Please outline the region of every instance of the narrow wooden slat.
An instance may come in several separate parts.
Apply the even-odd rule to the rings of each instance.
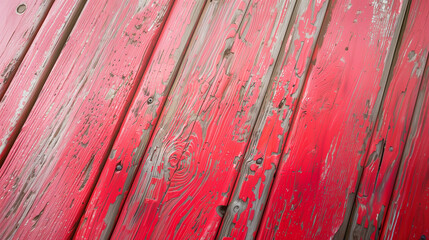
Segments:
[[[429,32],[425,30],[429,21],[429,1],[423,0],[412,0],[404,31],[402,41],[389,85],[388,86],[372,140],[358,192],[348,231],[348,238],[379,239],[381,234],[382,226],[389,203],[408,133],[427,58],[429,45]]]
[[[274,181],[258,234],[259,239],[285,238],[296,239],[325,239],[334,238],[343,239],[357,188],[357,179],[364,163],[365,154],[378,112],[396,44],[407,5],[407,1],[388,1],[352,0],[350,1],[333,1],[328,11],[324,32],[314,55],[314,66],[310,69],[307,81],[283,152],[283,156]]]
[[[164,20],[173,2],[169,0],[159,1],[113,1],[88,0],[70,36],[50,74],[37,100],[8,155],[0,171],[0,214],[1,220],[0,235],[6,238],[47,239],[62,239],[70,237],[77,225],[100,171],[100,167],[107,156],[121,122],[125,115],[127,106],[131,100],[163,25]]]
[[[0,100],[1,100],[16,71],[33,39],[49,10],[54,0],[32,0],[34,1],[24,0],[20,1],[14,0],[2,0],[0,3],[0,27],[1,31],[0,38]]]
[[[394,189],[390,205],[383,228],[382,239],[418,239],[423,240],[429,238],[429,140],[428,136],[429,130],[429,64],[426,65],[422,86],[417,102],[412,122],[408,139],[404,149],[404,153]],[[422,7],[419,9],[425,16],[426,9]],[[426,52],[428,46],[426,44]],[[423,72],[421,68],[419,70]]]
[[[259,110],[285,34],[293,8],[293,1],[281,0],[259,1],[212,1],[207,4],[176,80],[149,145],[113,233],[112,239],[150,238],[155,239],[213,239],[216,235],[225,207],[231,194],[241,161]]]
[[[3,162],[31,108],[33,105],[37,96],[56,60],[84,5],[85,0],[69,0],[67,1],[58,1],[53,4],[41,27],[9,86],[0,104],[0,110],[1,114],[0,123],[0,167]]]
[[[240,172],[233,194],[224,217],[219,239],[230,237],[237,239],[250,239],[255,237],[263,212],[268,195],[287,135],[292,117],[296,107],[310,62],[322,24],[328,4],[328,0],[321,1],[311,0],[298,1],[294,21],[286,43],[279,56],[278,63],[275,67],[269,89],[267,93],[247,151]]]
[[[83,216],[78,230],[74,239],[105,239],[109,237],[119,214],[120,208],[125,200],[141,159],[152,134],[171,86],[176,76],[188,44],[203,8],[205,1],[197,0],[176,0],[172,10],[160,36],[140,85],[131,105],[117,138],[110,153],[110,157],[106,163]]]

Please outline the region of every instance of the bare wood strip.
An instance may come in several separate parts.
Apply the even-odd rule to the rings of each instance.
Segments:
[[[236,177],[274,67],[294,6],[295,1],[279,0],[260,0],[254,1],[212,1],[207,4],[179,74],[172,89],[155,131],[129,194],[114,232],[112,239],[137,238],[168,239],[172,238],[183,239],[215,238],[226,205],[231,194]]]
[[[54,0],[38,0],[30,1],[2,0],[0,3],[0,27],[1,31],[0,40],[0,100],[1,100],[30,45],[49,10]]]
[[[304,82],[306,75],[328,5],[328,1],[303,0],[298,2],[293,24],[289,32],[273,73],[270,88],[267,93],[247,151],[240,172],[232,197],[228,206],[218,238],[220,239],[230,237],[238,239],[250,239],[255,238],[274,176],[288,133],[290,125]]]
[[[131,105],[105,165],[95,188],[74,238],[79,239],[106,239],[111,235],[114,226],[132,183],[141,160],[163,107],[171,86],[176,76],[187,47],[204,5],[206,1],[194,0],[176,0],[147,67],[141,83]]]
[[[328,11],[324,34],[314,56],[314,65],[311,69],[283,153],[282,159],[271,191],[258,234],[259,239],[285,238],[308,239],[318,238],[325,239],[334,238],[343,239],[357,188],[357,181],[361,171],[368,146],[368,140],[371,136],[380,105],[408,1],[388,1],[352,0],[350,1],[333,1]]]
[[[429,21],[429,1],[412,0],[404,30],[402,42],[387,90],[376,126],[365,165],[349,227],[347,238],[379,239],[395,182],[409,130],[424,70],[428,56],[429,36],[426,26]]]
[[[52,70],[37,100],[8,155],[0,171],[0,196],[2,200],[0,204],[0,236],[7,238],[23,238],[34,239],[42,237],[48,239],[63,239],[71,236],[78,223],[102,166],[109,152],[116,134],[148,61],[173,1],[169,0],[157,1],[153,0],[147,1],[132,0],[128,1],[108,1],[88,0],[70,36]]]

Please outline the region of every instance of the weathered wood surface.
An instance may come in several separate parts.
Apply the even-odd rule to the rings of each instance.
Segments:
[[[417,102],[408,139],[404,151],[400,167],[386,219],[385,223],[383,227],[382,239],[418,239],[423,240],[429,238],[429,140],[428,136],[429,132],[429,88],[428,84],[429,78],[429,64],[427,64],[424,70],[424,78]],[[426,12],[425,7],[419,10]]]
[[[88,0],[69,38],[55,64],[35,104],[11,149],[0,171],[0,222],[0,236],[7,238],[20,238],[33,239],[42,237],[48,239],[60,239],[70,237],[76,226],[100,172],[100,168],[108,154],[113,141],[140,79],[173,1],[168,0],[160,1],[108,1]]]
[[[310,70],[294,120],[283,153],[283,157],[276,175],[258,234],[259,239],[285,238],[300,239],[314,239],[343,238],[357,189],[357,180],[362,167],[368,146],[368,141],[374,126],[390,67],[391,62],[407,5],[407,1],[386,1],[353,0],[349,1],[332,1],[328,10],[325,29],[314,54],[314,65]]]
[[[69,0],[65,1],[56,1],[52,6],[34,40],[17,71],[3,97],[0,103],[0,110],[1,114],[0,123],[0,167],[3,162],[38,95],[52,68],[83,7],[85,0]]]
[[[379,239],[390,200],[407,138],[415,105],[428,55],[429,45],[429,33],[426,29],[429,21],[429,1],[423,0],[412,0],[407,19],[404,24],[404,30],[398,55],[392,70],[392,75],[387,87],[382,107],[378,119],[363,173],[353,212],[351,218],[347,238]]]
[[[177,74],[186,49],[206,1],[196,0],[176,0],[154,50],[141,82],[118,135],[89,202],[78,229],[74,237],[76,239],[105,239],[110,236],[122,206],[126,198],[141,160],[163,107],[171,86]]]
[[[296,16],[290,31],[286,37],[287,42],[281,52],[272,77],[272,82],[266,96],[247,151],[240,172],[234,191],[223,220],[221,231],[218,235],[219,239],[230,237],[238,239],[250,239],[255,237],[268,195],[287,135],[292,117],[297,105],[311,59],[328,5],[328,1],[304,0],[296,2]]]
[[[50,0],[19,1],[13,0],[2,0],[0,3],[0,27],[1,31],[0,38],[0,100],[1,100],[16,71],[39,28],[54,1]]]
[[[428,123],[429,109],[428,62],[429,34],[426,30],[429,16],[429,2],[425,0],[141,0],[48,0],[20,1],[0,0],[0,163],[5,161],[0,170],[0,239],[106,239],[110,237],[114,239],[253,239],[344,239],[427,239],[429,235],[429,200]]]
[[[231,194],[236,177],[262,101],[294,7],[292,1],[278,0],[262,1],[214,1],[208,2],[195,33],[182,67],[169,96],[168,100],[147,150],[113,233],[112,239],[148,238],[157,239],[213,239],[216,235],[226,205]]]

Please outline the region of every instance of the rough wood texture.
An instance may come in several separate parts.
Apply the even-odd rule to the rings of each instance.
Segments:
[[[329,1],[303,0],[296,3],[294,21],[288,34],[286,43],[281,51],[277,64],[274,70],[271,83],[258,118],[237,182],[223,221],[221,230],[218,236],[219,239],[231,237],[238,239],[251,239],[255,237],[263,212],[268,195],[287,135],[292,117],[298,101],[317,40]]]
[[[83,7],[85,0],[68,0],[66,1],[56,1],[52,6],[41,27],[27,53],[18,69],[0,103],[0,110],[1,114],[0,123],[0,167],[3,162],[28,114],[36,99],[57,58]]]
[[[224,239],[427,239],[429,235],[429,122],[429,33],[426,29],[429,21],[429,0],[56,0],[0,0],[0,166],[0,214],[0,239]]]
[[[176,238],[181,239],[211,239],[215,237],[226,205],[233,189],[233,185],[272,72],[293,8],[289,1],[282,0],[258,1],[212,1],[207,4],[181,69],[147,150],[140,168],[115,228],[113,239],[145,238],[162,239]]]
[[[10,151],[0,172],[0,200],[0,236],[7,238],[42,238],[62,239],[70,236],[74,231],[100,171],[100,167],[107,155],[125,112],[135,90],[158,37],[172,2],[168,0],[160,1],[107,1],[89,0],[64,47],[20,133]]]
[[[190,39],[206,1],[196,0],[176,0],[154,50],[150,61],[137,92],[129,109],[123,124],[95,188],[74,238],[79,239],[107,239],[110,235],[126,197],[147,145],[153,132],[171,86],[176,76]]]
[[[429,140],[428,136],[429,130],[429,88],[428,84],[429,78],[429,63],[425,69],[424,77],[414,113],[408,139],[404,149],[404,153],[394,189],[391,202],[383,229],[382,239],[418,239],[423,240],[429,238]],[[426,12],[427,8],[419,8],[419,11]]]
[[[323,35],[314,55],[314,65],[309,71],[309,75],[283,153],[283,157],[276,176],[258,234],[259,239],[285,238],[296,239],[314,239],[343,238],[357,187],[357,179],[362,167],[370,136],[374,126],[401,26],[407,3],[402,1],[388,1],[353,0],[349,1],[333,1],[329,8]]]
[[[17,1],[15,0],[0,0],[0,27],[1,31],[0,40],[0,100],[3,96],[26,52],[50,8],[54,0],[49,0]]]
[[[389,84],[387,88],[382,107],[371,142],[370,148],[358,192],[348,232],[347,238],[379,239],[386,212],[389,205],[403,151],[408,134],[412,116],[428,55],[429,41],[429,32],[425,30],[429,21],[429,1],[423,0],[413,0],[410,7],[400,47]]]

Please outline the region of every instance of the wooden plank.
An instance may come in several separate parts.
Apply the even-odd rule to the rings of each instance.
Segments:
[[[0,236],[7,238],[23,238],[34,239],[42,236],[47,239],[62,239],[70,237],[76,227],[105,160],[131,100],[153,48],[161,31],[164,20],[173,2],[169,0],[159,1],[107,1],[89,0],[83,10],[22,129],[10,151],[0,172],[1,197],[0,208]]]
[[[408,134],[415,105],[428,55],[429,39],[429,33],[426,29],[426,24],[429,20],[429,1],[413,0],[411,4],[402,39],[402,43],[398,53],[397,58],[378,119],[363,173],[350,223],[347,238],[379,239],[386,212],[389,204],[403,151]]]
[[[259,239],[285,238],[304,239],[325,239],[332,238],[343,239],[357,188],[357,178],[364,162],[365,153],[368,147],[368,141],[374,126],[406,8],[408,1],[373,1],[353,0],[349,1],[333,1],[329,8],[324,33],[313,59],[314,65],[309,71],[308,78],[283,152],[283,156],[276,175],[258,234]]]
[[[16,137],[35,101],[54,64],[84,5],[85,0],[69,0],[67,1],[58,1],[53,4],[41,27],[28,51],[11,82],[0,103],[0,111],[3,115],[0,119],[0,167],[6,157]]]
[[[2,31],[0,37],[0,100],[1,100],[25,54],[50,8],[54,0],[40,0],[28,1],[2,0],[0,3],[0,28]]]
[[[293,114],[296,108],[310,62],[328,5],[328,1],[303,0],[298,1],[292,29],[288,33],[287,41],[281,52],[273,73],[272,79],[252,136],[250,144],[246,153],[234,191],[226,212],[218,238],[250,239],[255,237],[263,212],[268,195],[287,135]]]
[[[413,117],[409,135],[404,151],[404,153],[399,171],[385,222],[383,228],[382,239],[418,239],[423,240],[429,237],[429,160],[429,140],[428,136],[429,130],[429,88],[428,84],[429,78],[429,64],[426,64],[422,87],[419,93],[415,111]],[[422,11],[424,16],[427,9],[422,6],[418,11]],[[422,72],[425,69],[418,69]],[[426,52],[428,46],[426,45]]]
[[[172,84],[177,74],[186,49],[203,8],[205,1],[196,0],[192,1],[186,0],[176,0],[160,36],[142,80],[111,151],[110,156],[104,167],[81,221],[79,228],[74,237],[76,239],[105,239],[110,236],[128,192],[153,131]]]
[[[215,237],[226,205],[231,194],[236,176],[255,122],[291,16],[294,1],[281,0],[259,1],[214,1],[208,2],[184,60],[184,64],[180,71],[169,96],[145,155],[115,228],[112,239],[146,238],[161,239],[211,239]]]

